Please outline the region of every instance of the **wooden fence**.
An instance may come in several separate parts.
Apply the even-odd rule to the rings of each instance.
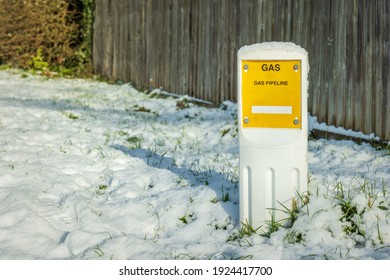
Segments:
[[[236,101],[236,53],[241,46],[266,41],[291,41],[301,46],[309,52],[310,73],[309,94],[309,111],[322,122],[366,133],[375,133],[383,139],[390,139],[390,1],[386,0],[224,0],[95,0],[94,45],[94,66],[96,72],[109,78],[130,82],[141,89],[162,87],[167,91],[201,98],[217,104],[225,100]]]

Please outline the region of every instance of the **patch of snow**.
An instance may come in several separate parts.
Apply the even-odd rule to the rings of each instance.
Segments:
[[[371,141],[372,140],[376,141],[380,141],[380,137],[377,136],[373,133],[372,133],[368,135],[361,132],[357,132],[350,129],[346,129],[341,127],[336,127],[332,125],[328,125],[324,122],[320,123],[317,121],[317,117],[314,117],[309,115],[309,131],[317,130],[325,132],[335,133],[336,134],[350,137],[359,139]]]

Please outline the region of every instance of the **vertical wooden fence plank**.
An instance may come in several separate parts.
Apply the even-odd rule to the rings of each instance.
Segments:
[[[353,82],[355,83],[355,102],[354,106],[355,112],[355,127],[361,128],[360,130],[364,131],[364,114],[365,116],[364,107],[364,94],[363,96],[365,83],[364,81],[365,73],[365,63],[366,57],[365,53],[366,43],[366,28],[365,30],[366,22],[366,18],[364,9],[364,5],[363,1],[357,1],[358,8],[357,9],[357,19],[356,23],[357,27],[357,64],[355,69],[352,69],[352,71],[356,71],[356,77]]]
[[[337,126],[342,126],[344,125],[343,121],[346,120],[346,104],[345,100],[346,94],[346,88],[345,84],[346,78],[346,35],[347,31],[346,26],[346,16],[339,17],[346,14],[346,1],[336,1],[333,12],[334,15],[337,19],[337,23],[334,28],[334,42],[333,46],[334,50],[333,54],[334,58],[333,72],[335,101],[334,105],[335,109],[335,115],[334,124]]]
[[[355,118],[356,110],[355,112],[356,100],[357,84],[356,84],[359,54],[357,46],[358,38],[357,18],[358,14],[358,6],[356,1],[352,1],[351,4],[346,7],[346,46],[346,79],[344,82],[346,86],[346,89],[344,93],[346,105],[345,106],[345,114],[344,125],[350,128],[355,127]]]
[[[102,67],[102,60],[100,56],[102,53],[103,37],[104,35],[102,31],[102,22],[104,18],[103,15],[102,0],[95,0],[94,20],[93,25],[93,50],[92,50],[94,73],[104,74]]]
[[[104,25],[102,26],[104,34],[104,38],[105,42],[103,51],[102,55],[103,57],[103,70],[106,74],[109,79],[114,78],[112,75],[112,70],[113,64],[112,66],[113,44],[113,29],[112,22],[113,24],[112,9],[111,0],[106,0],[103,5],[104,15]]]
[[[365,55],[364,66],[362,70],[363,75],[364,88],[362,93],[363,99],[364,112],[363,121],[363,126],[362,131],[367,132],[372,131],[374,118],[373,120],[373,98],[374,98],[372,86],[373,84],[373,45],[373,28],[372,24],[373,18],[373,8],[372,1],[368,0],[365,0],[364,3],[365,22],[363,43],[364,41],[364,48],[363,50]]]
[[[382,80],[383,100],[382,104],[383,108],[383,119],[384,117],[383,126],[383,132],[381,135],[386,139],[390,140],[390,78],[389,80],[390,74],[390,15],[390,1],[382,1],[381,17],[381,24],[382,34],[380,42],[381,42],[381,47],[383,54],[381,58],[377,58],[382,60],[382,68],[381,70],[383,78]]]

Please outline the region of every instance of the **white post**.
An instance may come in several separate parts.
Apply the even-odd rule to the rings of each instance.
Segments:
[[[275,209],[285,210],[282,205],[290,209],[294,198],[299,202],[297,195],[307,191],[307,174],[308,170],[307,157],[308,127],[307,105],[308,75],[309,68],[307,52],[302,48],[292,43],[268,42],[242,47],[238,52],[238,117],[240,162],[239,166],[240,180],[240,222],[250,224],[254,229],[263,226],[274,217],[277,222],[287,217],[284,212]]]

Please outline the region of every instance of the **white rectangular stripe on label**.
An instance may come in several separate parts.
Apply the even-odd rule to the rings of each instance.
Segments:
[[[292,114],[292,106],[252,106],[252,113],[255,114]]]

